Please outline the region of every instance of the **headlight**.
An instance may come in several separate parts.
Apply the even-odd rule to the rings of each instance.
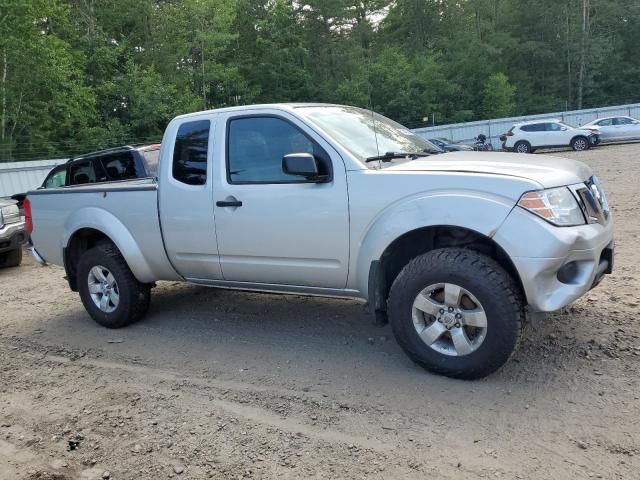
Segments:
[[[565,187],[556,188],[525,193],[518,202],[519,206],[525,209],[551,223],[558,226],[573,226],[586,224],[585,218],[577,201],[569,189]]]
[[[19,208],[15,205],[11,205],[0,208],[0,226],[7,224],[16,223],[20,221]]]

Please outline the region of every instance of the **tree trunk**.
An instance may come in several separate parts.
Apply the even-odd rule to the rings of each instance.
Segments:
[[[6,112],[6,82],[8,66],[7,61],[7,57],[6,46],[3,50],[3,62],[1,91],[2,101],[2,115],[0,121],[0,143],[4,146],[6,135],[6,127],[7,123]]]
[[[572,91],[572,80],[571,47],[571,34],[570,11],[570,4],[571,3],[567,2],[566,9],[566,50],[567,72],[567,100],[566,105],[573,104]]]
[[[589,4],[590,0],[582,0],[583,12],[582,34],[581,43],[580,65],[579,70],[577,91],[577,108],[582,110],[583,106],[584,89],[586,73],[586,61],[589,33]]]
[[[203,106],[203,110],[207,110],[207,106],[206,85],[206,79],[205,81],[206,75],[205,59],[204,50],[204,42],[202,42],[201,49],[201,58],[202,80],[202,92]]]

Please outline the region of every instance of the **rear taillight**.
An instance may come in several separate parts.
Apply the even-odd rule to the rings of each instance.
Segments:
[[[30,200],[26,197],[23,202],[23,208],[25,219],[25,228],[28,234],[31,235],[34,227],[33,224],[32,214]]]

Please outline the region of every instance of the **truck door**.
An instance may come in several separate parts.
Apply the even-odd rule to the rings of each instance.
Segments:
[[[232,112],[220,115],[217,128],[216,157],[222,159],[216,166],[219,172],[215,177],[214,196],[220,258],[223,276],[226,281],[336,288],[345,288],[348,270],[349,248],[349,220],[347,188],[345,167],[341,157],[325,140],[293,115],[285,111],[267,109],[253,112],[249,115]],[[314,155],[329,177],[325,183],[305,183],[303,178],[283,173],[283,156],[294,153],[308,153]]]
[[[163,239],[169,259],[180,274],[185,278],[222,279],[218,255],[213,204],[213,171],[211,158],[216,118],[216,114],[204,114],[175,120],[168,126],[161,148],[159,199],[159,209]]]

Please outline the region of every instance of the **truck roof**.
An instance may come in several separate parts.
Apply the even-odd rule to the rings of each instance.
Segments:
[[[286,110],[290,111],[297,108],[304,107],[342,107],[345,105],[321,103],[310,103],[298,102],[296,103],[281,103],[261,104],[238,106],[220,108],[194,112],[177,116],[176,119],[182,119],[199,116],[204,114],[213,113],[219,113],[239,111],[243,111],[269,108],[273,109]]]

